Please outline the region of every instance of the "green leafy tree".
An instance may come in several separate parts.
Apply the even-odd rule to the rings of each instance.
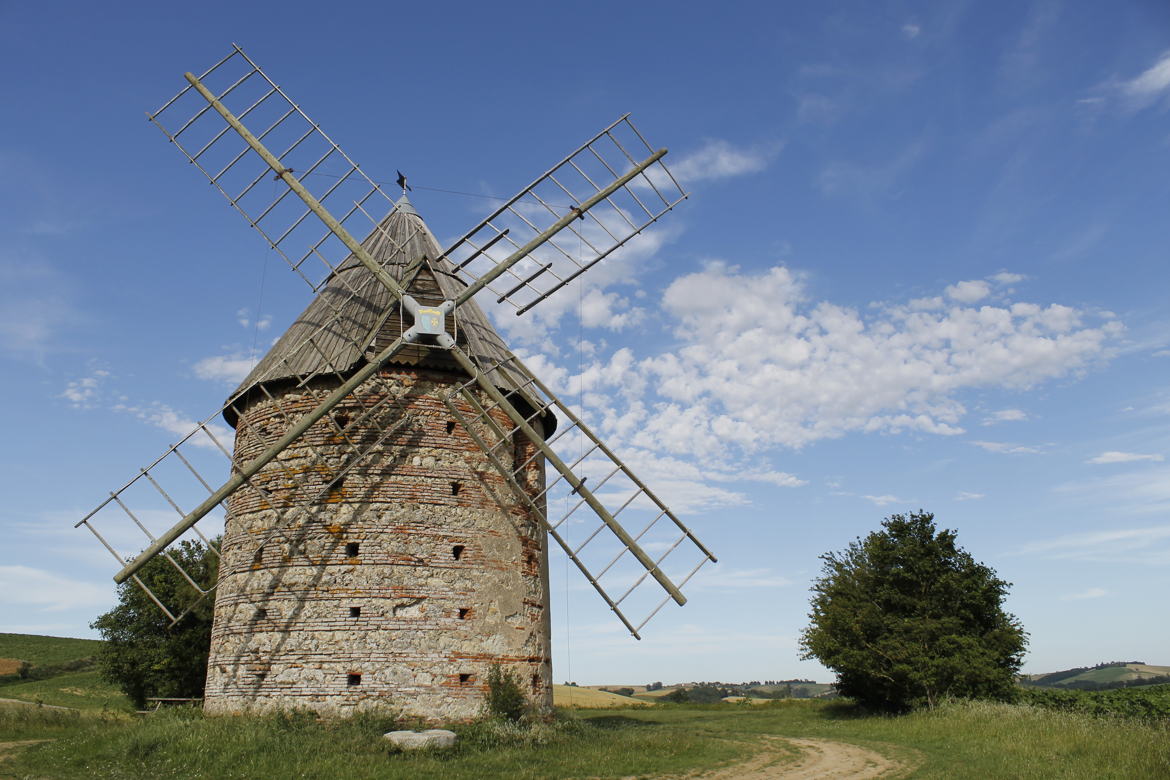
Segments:
[[[205,598],[172,628],[167,617],[139,586],[130,581],[119,586],[117,606],[97,618],[91,625],[105,640],[96,659],[101,676],[117,685],[141,709],[147,697],[202,697],[205,685],[212,621],[213,599]],[[196,597],[193,590],[172,564],[157,556],[138,573],[139,578],[166,604],[187,604]],[[218,570],[218,555],[199,542],[183,541],[170,549],[170,555],[204,590],[215,583]]]
[[[814,581],[809,625],[801,637],[802,659],[816,659],[838,674],[837,690],[869,708],[899,712],[920,705],[933,706],[945,697],[1007,699],[1014,697],[1015,681],[1028,639],[1018,620],[1002,608],[1010,585],[958,546],[954,530],[936,530],[933,514],[920,511],[909,515],[892,515],[882,522],[883,529],[853,542],[844,552],[822,554],[822,576]]]

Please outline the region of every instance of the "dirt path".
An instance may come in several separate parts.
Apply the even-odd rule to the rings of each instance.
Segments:
[[[915,764],[889,758],[869,749],[851,744],[822,739],[765,737],[757,746],[763,748],[743,762],[711,772],[689,776],[706,780],[762,780],[776,778],[788,780],[811,780],[824,778],[866,780],[876,778],[901,776]],[[793,752],[799,755],[792,761]]]
[[[42,704],[37,702],[18,699],[4,698],[0,698],[0,704],[12,704],[21,705],[29,707],[36,707],[57,710],[77,712],[75,708],[60,706],[56,705]]]

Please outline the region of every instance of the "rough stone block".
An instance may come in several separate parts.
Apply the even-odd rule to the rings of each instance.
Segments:
[[[446,748],[455,746],[457,735],[452,731],[440,729],[431,729],[420,732],[414,731],[393,731],[385,734],[384,738],[405,750],[409,750],[432,747],[437,748]]]

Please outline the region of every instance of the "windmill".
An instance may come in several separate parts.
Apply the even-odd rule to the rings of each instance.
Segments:
[[[472,718],[480,707],[487,668],[497,663],[517,673],[537,708],[552,706],[547,548],[555,542],[634,638],[666,603],[685,604],[681,588],[713,555],[595,433],[508,349],[478,302],[524,314],[588,270],[635,257],[648,228],[687,196],[626,115],[604,128],[445,249],[441,247],[407,197],[389,198],[237,45],[149,117],[315,293],[310,303],[223,405],[77,523],[89,529],[122,566],[113,579],[140,585],[174,625],[202,599],[215,598],[205,709],[218,714],[302,707],[340,715],[383,703],[428,719]],[[190,575],[171,551],[182,539],[209,540],[199,521],[223,523],[218,582],[209,588]],[[192,594],[178,604],[151,590],[140,575],[145,565],[175,567]],[[145,543],[140,552],[127,556],[119,548]]]

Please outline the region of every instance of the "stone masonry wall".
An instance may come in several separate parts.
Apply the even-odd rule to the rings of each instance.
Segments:
[[[332,413],[343,434],[324,419],[255,477],[265,493],[245,488],[232,496],[223,542],[204,708],[213,714],[308,708],[336,716],[382,705],[434,721],[474,718],[480,711],[488,667],[495,662],[514,670],[537,708],[551,708],[551,667],[546,538],[538,518],[525,509],[440,399],[455,377],[440,371],[395,368],[363,386]],[[334,386],[323,382],[252,404],[240,417],[236,438],[236,462],[249,461],[280,436],[291,418],[316,406]],[[495,450],[533,497],[544,487],[543,459],[530,459],[536,448],[523,437]],[[321,454],[332,469],[346,462],[351,443],[371,444],[388,431],[394,431],[330,490],[327,470],[310,462],[310,452]],[[307,488],[318,495],[307,510],[299,505]],[[359,422],[363,407],[377,409],[373,419]],[[511,427],[503,413],[493,414],[502,429]],[[475,412],[461,403],[460,411],[470,420]],[[278,524],[285,530],[261,544]],[[386,403],[387,391],[399,404]]]

